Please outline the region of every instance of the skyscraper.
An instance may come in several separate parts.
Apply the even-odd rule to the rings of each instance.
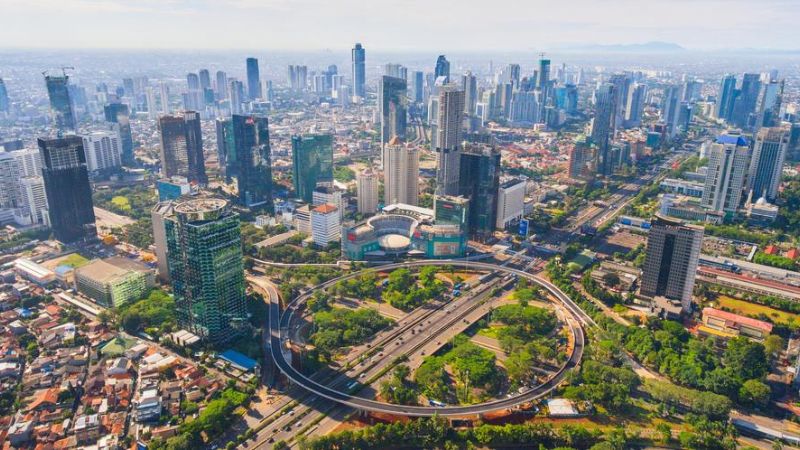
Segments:
[[[613,169],[613,165],[609,156],[610,141],[613,136],[613,118],[616,107],[615,102],[616,97],[613,84],[609,83],[604,83],[598,88],[596,93],[595,116],[592,123],[591,138],[592,142],[597,146],[597,154],[595,158],[595,165],[597,173],[604,175],[610,175]]]
[[[60,130],[76,130],[76,118],[74,112],[74,108],[69,88],[69,77],[65,75],[61,76],[54,76],[46,75],[45,80],[49,98],[51,110],[56,128]]]
[[[638,127],[641,123],[642,116],[647,92],[647,86],[644,84],[635,84],[629,91],[626,102],[625,111],[624,126],[627,128],[631,128]]]
[[[732,74],[725,74],[722,79],[719,92],[717,99],[716,112],[717,119],[730,120],[736,92],[736,76]]]
[[[333,137],[329,134],[311,134],[302,136],[298,135],[292,136],[293,182],[296,197],[308,203],[312,202],[314,189],[319,185],[333,185]]]
[[[675,135],[679,128],[681,112],[680,111],[682,103],[681,100],[681,86],[677,85],[669,85],[664,88],[664,94],[662,99],[661,112],[661,118],[665,125],[670,136]]]
[[[232,212],[225,200],[214,198],[196,198],[178,203],[167,214],[164,219],[168,266],[175,299],[178,322],[181,327],[213,343],[225,342],[239,334],[247,319],[245,300],[245,284],[239,215]]]
[[[402,142],[398,139],[393,139],[388,143],[384,153],[384,205],[399,203],[417,205],[418,201],[419,155],[416,148]]]
[[[734,100],[731,115],[731,121],[734,125],[743,129],[751,130],[755,123],[755,116],[759,95],[761,88],[760,75],[755,73],[744,73],[741,87],[737,92],[736,98]]]
[[[247,78],[248,88],[248,97],[252,100],[258,99],[262,97],[262,90],[260,82],[260,78],[258,60],[252,56],[246,59]]]
[[[131,166],[135,164],[135,160],[133,150],[133,143],[130,123],[128,106],[121,103],[112,103],[104,106],[104,115],[107,122],[118,124],[121,143],[121,151],[122,165]]]
[[[380,116],[381,130],[381,149],[395,136],[402,140],[405,140],[407,121],[407,84],[404,79],[387,76],[382,76],[379,86]]]
[[[365,98],[366,95],[365,90],[365,50],[360,43],[356,43],[351,53],[352,61],[353,94],[357,97],[361,98]]]
[[[10,109],[10,103],[6,86],[4,80],[0,77],[0,112],[8,112]]]
[[[752,196],[753,201],[763,197],[770,203],[774,202],[778,195],[778,189],[788,146],[789,134],[782,127],[773,127],[769,128],[761,128],[756,135],[748,174],[748,185],[747,190]]]
[[[780,121],[780,112],[784,88],[784,81],[772,81],[770,82],[761,84],[761,91],[759,95],[759,99],[754,128],[757,129],[763,127],[773,127],[779,125]]]
[[[460,155],[460,195],[469,199],[470,208],[467,223],[469,234],[486,235],[491,234],[495,228],[497,208],[497,199],[501,169],[501,156],[494,146],[489,144],[468,144]]]
[[[174,115],[165,115],[159,118],[159,129],[161,137],[161,143],[160,156],[162,177],[169,178],[178,175],[186,178],[191,182],[203,185],[208,183],[205,169],[199,113],[192,111],[186,111],[182,114]]]
[[[468,71],[462,77],[462,85],[465,95],[465,113],[467,116],[471,116],[475,115],[476,104],[478,100],[477,97],[478,94],[477,89],[477,77],[472,74],[472,72]]]
[[[251,209],[273,212],[272,185],[271,154],[269,139],[268,118],[261,116],[251,116],[233,115],[231,120],[233,136],[233,151],[235,160],[228,163],[235,165],[239,198],[241,204]]]
[[[449,83],[450,79],[450,64],[444,55],[439,55],[436,62],[434,74],[435,78],[445,77],[445,83]]]
[[[357,209],[360,214],[372,214],[377,211],[378,203],[378,176],[370,169],[368,169],[359,173],[356,178],[357,192]]]
[[[221,100],[228,98],[228,92],[229,86],[228,82],[227,75],[224,71],[217,71],[215,76],[216,80],[216,90],[217,98]]]
[[[679,220],[667,217],[656,215],[651,222],[651,226],[648,237],[640,291],[643,295],[651,297],[661,296],[680,303],[684,312],[691,311],[691,303],[697,268],[704,232],[704,228],[696,225],[685,224]]]
[[[438,105],[436,137],[434,150],[437,154],[438,161],[437,166],[437,192],[441,195],[458,195],[459,185],[459,173],[460,169],[459,162],[462,140],[462,127],[464,108],[464,92],[456,85],[446,85],[440,88]]]
[[[744,182],[748,169],[750,158],[749,144],[744,137],[736,135],[721,135],[717,140],[707,151],[708,167],[703,194],[701,201],[702,206],[716,212],[735,213],[739,207],[744,186]]]
[[[236,169],[234,164],[235,160],[235,153],[233,141],[233,136],[232,123],[231,119],[225,118],[216,118],[215,125],[218,161],[220,169],[224,171],[226,182],[230,182],[232,177],[234,177]]]
[[[109,130],[95,130],[91,132],[81,134],[86,162],[88,171],[92,173],[101,173],[108,174],[119,171],[121,164],[121,148],[120,137],[116,126]]]
[[[63,242],[68,243],[96,237],[95,218],[91,190],[82,139],[78,136],[68,136],[63,138],[49,139],[38,138],[38,144],[43,160],[42,174],[44,181],[49,211],[49,217],[52,229],[57,239]]]
[[[414,101],[417,103],[422,103],[424,100],[424,76],[423,72],[419,71],[415,71],[412,73],[413,81],[413,85]]]

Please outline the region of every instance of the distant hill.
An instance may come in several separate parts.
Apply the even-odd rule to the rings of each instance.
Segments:
[[[562,51],[585,52],[625,53],[661,53],[682,52],[687,50],[678,44],[667,42],[653,41],[649,42],[636,44],[617,44],[603,45],[599,44],[581,45],[566,46],[558,49]]]

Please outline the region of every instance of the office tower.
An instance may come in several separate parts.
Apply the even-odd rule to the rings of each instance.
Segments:
[[[199,82],[199,90],[203,90],[211,88],[210,72],[206,69],[202,69],[198,72]]]
[[[231,211],[227,201],[216,198],[198,198],[176,203],[164,220],[167,249],[166,254],[175,301],[179,326],[213,343],[225,342],[239,334],[247,319],[245,300],[245,281],[239,215]]]
[[[461,231],[467,231],[470,205],[469,199],[461,196],[440,195],[436,194],[434,197],[434,209],[435,221],[437,225],[448,224],[453,225],[457,225]]]
[[[233,141],[233,132],[231,119],[221,118],[216,118],[215,123],[218,162],[220,170],[224,170],[224,174],[228,184],[235,175],[236,166],[231,162],[235,161],[235,154],[233,151],[234,146]],[[228,159],[231,159],[230,164]]]
[[[229,79],[230,87],[229,100],[230,106],[230,110],[232,114],[242,114],[244,111],[243,104],[245,97],[244,86],[242,82],[238,80],[232,78]]]
[[[762,127],[773,127],[780,124],[780,112],[784,88],[784,81],[773,81],[761,84],[761,92],[759,96],[755,126],[755,130]]]
[[[462,88],[465,94],[465,114],[472,117],[475,113],[478,93],[477,88],[477,77],[472,74],[472,72],[468,71],[462,77]]]
[[[789,135],[784,128],[777,127],[761,128],[756,135],[748,175],[748,185],[747,190],[753,199],[765,198],[768,202],[773,203],[778,195],[778,189],[788,146]]]
[[[159,85],[160,104],[161,108],[160,109],[163,114],[169,114],[171,111],[169,100],[169,88],[167,84],[162,81]]]
[[[333,137],[329,134],[310,134],[301,136],[297,135],[292,136],[293,182],[296,197],[308,203],[312,202],[314,189],[319,185],[330,186],[333,182]]]
[[[412,73],[413,81],[413,85],[414,101],[417,103],[422,103],[424,100],[424,76],[423,72],[419,71],[415,71]]]
[[[665,88],[661,108],[661,118],[667,128],[668,133],[671,137],[678,131],[680,122],[681,99],[681,87],[678,85],[670,85]]]
[[[217,71],[215,76],[216,80],[216,92],[218,100],[223,100],[228,98],[228,93],[229,85],[226,72],[222,71]]]
[[[21,174],[19,164],[12,154],[5,152],[0,152],[0,211],[5,216],[8,214],[13,215],[15,209],[19,206],[20,200],[19,182]]]
[[[736,76],[732,74],[727,74],[722,77],[716,105],[716,117],[719,119],[730,120],[731,115],[736,94]]]
[[[190,91],[195,90],[200,90],[200,80],[198,75],[194,73],[188,73],[187,76],[187,84],[188,88]]]
[[[569,177],[575,179],[591,176],[591,167],[593,162],[592,158],[597,149],[596,147],[586,140],[577,140],[569,151],[568,172]]]
[[[544,92],[550,81],[550,76],[549,78],[550,70],[550,66],[551,62],[549,59],[545,59],[542,54],[539,60],[538,80],[537,87]]]
[[[28,225],[37,224],[50,225],[49,220],[47,198],[43,176],[28,176],[23,177],[19,180],[20,192],[20,199],[18,221],[22,224]]]
[[[682,101],[687,102],[695,102],[701,100],[701,94],[703,85],[703,81],[693,80],[687,80],[684,86]]]
[[[376,212],[378,207],[378,177],[370,168],[359,173],[356,178],[357,194],[357,211],[361,214],[372,214]]]
[[[405,80],[389,76],[382,76],[379,86],[380,116],[381,132],[381,149],[395,136],[402,140],[405,140],[407,123],[407,85]]]
[[[116,129],[108,130],[97,130],[87,133],[81,135],[85,157],[87,169],[90,173],[111,173],[119,170],[121,166],[121,141],[119,131],[114,127]]]
[[[749,144],[744,137],[737,135],[722,135],[705,151],[708,159],[708,169],[701,204],[705,208],[716,212],[735,213],[739,207],[744,186],[744,182],[750,160]]]
[[[595,116],[592,123],[591,136],[591,140],[597,147],[595,166],[597,173],[606,176],[611,175],[613,167],[609,155],[610,141],[613,137],[613,126],[612,122],[616,106],[614,102],[616,96],[613,83],[603,83],[596,92]]]
[[[505,230],[509,225],[523,218],[524,212],[524,200],[526,188],[526,181],[518,179],[512,179],[501,184],[498,189],[497,201],[496,224],[496,229]]]
[[[445,85],[440,90],[439,95],[436,134],[437,132],[435,151],[438,157],[437,172],[437,192],[441,195],[457,195],[459,186],[459,162],[462,140],[462,127],[464,107],[464,92],[454,85]]]
[[[227,164],[235,167],[240,204],[253,210],[273,212],[272,185],[271,154],[269,139],[268,120],[265,116],[254,116],[233,115],[231,120],[233,140],[233,151],[228,154]]]
[[[0,112],[9,112],[10,108],[10,103],[7,88],[3,79],[0,77]]]
[[[123,95],[126,97],[132,98],[136,96],[135,88],[134,86],[134,82],[132,78],[123,78]]]
[[[734,125],[743,129],[749,130],[753,129],[758,100],[761,89],[760,74],[746,73],[743,76],[741,88],[737,91],[737,95],[733,102],[733,106],[731,116],[731,121]]]
[[[65,75],[61,76],[54,76],[46,75],[45,80],[49,98],[51,110],[56,128],[63,131],[68,130],[76,131],[76,119],[72,100],[69,87],[69,77]]]
[[[49,219],[56,238],[65,243],[94,238],[96,234],[92,196],[82,139],[77,136],[68,136],[63,138],[49,139],[38,138],[38,144],[44,166],[42,170],[49,210]]]
[[[501,169],[501,154],[492,144],[470,144],[466,145],[460,156],[460,195],[469,199],[470,208],[467,223],[468,234],[487,235],[492,233],[496,223],[497,199]]]
[[[405,68],[400,64],[388,63],[384,65],[384,75],[396,78],[401,78],[406,79],[402,75]]]
[[[524,125],[530,125],[535,123],[542,122],[539,116],[541,109],[540,99],[542,94],[537,91],[517,91],[512,93],[509,109],[509,114],[508,119],[515,124]]]
[[[248,57],[246,60],[247,80],[248,86],[248,95],[249,99],[254,100],[262,97],[258,60],[253,57]]]
[[[133,150],[133,143],[129,115],[128,106],[121,103],[112,103],[104,106],[105,121],[117,124],[119,128],[119,133],[121,144],[121,155],[122,165],[131,166],[135,164],[135,160]]]
[[[161,137],[161,143],[160,156],[162,177],[169,178],[176,176],[186,177],[190,182],[205,185],[208,181],[205,171],[201,129],[199,113],[192,111],[186,111],[181,114],[163,116],[159,118],[159,130]]]
[[[647,244],[641,284],[641,294],[650,297],[660,296],[670,300],[680,302],[684,312],[691,312],[691,303],[697,268],[704,232],[703,227],[683,223],[679,220],[657,215],[652,219]]]
[[[417,205],[418,201],[419,155],[416,148],[402,142],[398,139],[392,139],[388,144],[384,152],[384,205],[399,203]]]
[[[337,207],[340,218],[343,218],[347,204],[342,195],[342,191],[332,186],[324,185],[319,185],[314,188],[312,196],[312,206],[318,206],[326,204],[331,204]]]
[[[341,226],[339,209],[334,204],[323,204],[314,207],[311,211],[311,225],[312,237],[314,244],[320,247],[326,247],[330,244],[339,241],[341,237]]]
[[[20,177],[38,177],[42,175],[42,166],[43,168],[41,152],[35,148],[24,148],[26,149],[17,150],[9,153],[17,160],[20,170]]]
[[[149,119],[156,119],[158,116],[158,111],[156,102],[155,97],[155,93],[153,87],[147,86],[145,90],[147,109]]]
[[[301,65],[288,65],[288,72],[289,84],[291,89],[296,92],[302,92],[306,91],[308,83],[308,73],[307,66]]]
[[[366,95],[365,90],[365,50],[360,43],[356,43],[352,51],[352,66],[353,92],[354,96],[361,98],[365,98]]]
[[[635,84],[628,92],[625,109],[624,128],[633,128],[638,127],[641,123],[647,90],[647,86],[644,84]]]
[[[167,255],[167,242],[165,224],[165,219],[172,214],[172,210],[175,202],[169,201],[161,201],[154,206],[151,211],[151,218],[153,233],[153,238],[157,263],[157,268],[158,278],[165,283],[170,283],[169,267]]]
[[[450,78],[450,64],[444,55],[439,55],[437,59],[435,67],[434,76],[437,80],[440,77],[444,77],[444,82],[449,84]]]

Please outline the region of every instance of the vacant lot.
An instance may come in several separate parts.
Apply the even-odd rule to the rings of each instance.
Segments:
[[[782,311],[766,306],[741,300],[726,296],[719,296],[716,302],[720,308],[724,308],[741,315],[757,317],[763,315],[767,317],[772,321],[779,324],[797,324],[799,318],[797,314]]]

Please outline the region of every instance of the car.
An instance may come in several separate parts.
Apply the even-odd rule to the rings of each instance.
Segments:
[[[295,414],[294,410],[291,410],[287,413],[291,416],[293,416]]]
[[[363,378],[367,375],[366,374],[362,372],[359,376],[359,378]]]

